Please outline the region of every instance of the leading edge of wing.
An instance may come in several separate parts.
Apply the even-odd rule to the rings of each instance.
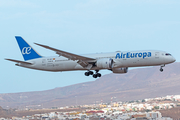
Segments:
[[[32,65],[32,63],[28,62],[22,61],[11,59],[4,59],[6,60],[19,63],[30,65]]]
[[[78,55],[64,51],[54,48],[53,48],[49,46],[36,43],[33,43],[37,45],[45,48],[56,52],[56,54],[61,55],[59,56],[63,56],[72,60],[81,60],[85,61],[90,60],[96,60],[96,59],[83,56]]]

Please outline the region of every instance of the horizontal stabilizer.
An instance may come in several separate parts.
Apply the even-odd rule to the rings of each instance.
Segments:
[[[23,61],[16,60],[10,59],[4,59],[6,60],[19,63],[25,64],[32,65],[32,63]]]

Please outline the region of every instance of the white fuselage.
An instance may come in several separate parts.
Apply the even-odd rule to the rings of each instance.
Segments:
[[[113,59],[113,68],[132,67],[151,66],[163,65],[171,63],[175,61],[174,57],[167,53],[162,51],[153,51],[149,50],[151,51],[138,51],[122,52],[104,53],[95,54],[91,54],[83,55],[84,56],[92,58],[95,58],[96,60],[104,58],[109,58]],[[85,68],[84,68],[76,62],[78,61],[76,60],[74,61],[64,57],[60,56],[61,57],[45,57],[29,60],[26,62],[31,62],[32,64],[33,65],[29,65],[21,63],[16,64],[16,65],[28,68],[40,70],[49,71],[64,71],[83,70],[89,70]],[[103,68],[97,68],[99,67],[95,66],[90,69],[92,70],[100,70]]]

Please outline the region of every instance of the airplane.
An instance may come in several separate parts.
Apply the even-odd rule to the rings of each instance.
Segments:
[[[108,53],[91,54],[79,55],[72,53],[60,50],[49,46],[36,43],[33,43],[37,45],[53,51],[60,56],[52,57],[46,57],[42,56],[35,51],[21,36],[15,36],[16,39],[23,57],[25,61],[16,60],[12,59],[5,59],[16,63],[15,65],[27,68],[39,70],[56,72],[69,71],[81,70],[85,70],[85,76],[87,76],[92,75],[94,78],[101,77],[101,75],[98,71],[105,69],[110,70],[114,73],[120,74],[128,72],[128,68],[131,67],[153,66],[160,66],[160,71],[162,72],[166,64],[168,64],[172,63],[176,61],[174,57],[169,53],[162,51],[153,50],[133,51],[119,51]]]

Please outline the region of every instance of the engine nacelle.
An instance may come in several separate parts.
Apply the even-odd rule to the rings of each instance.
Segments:
[[[127,73],[128,71],[128,67],[124,67],[126,68],[113,68],[112,71],[114,73]]]
[[[98,68],[105,69],[112,69],[113,67],[113,59],[109,58],[101,58],[103,59],[98,59],[96,63],[96,65]]]

